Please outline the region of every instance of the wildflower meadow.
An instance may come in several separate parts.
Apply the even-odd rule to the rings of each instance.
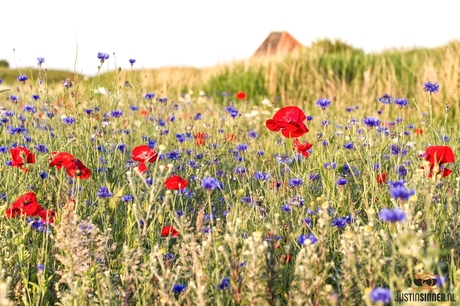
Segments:
[[[304,89],[303,99],[286,98],[295,87],[276,95],[257,88],[251,74],[239,84],[229,74],[225,91],[198,84],[173,88],[136,71],[136,59],[130,59],[108,74],[103,71],[112,62],[112,54],[94,52],[95,76],[86,80],[76,74],[56,82],[47,81],[46,58],[38,57],[36,70],[18,69],[13,80],[3,82],[0,91],[0,305],[458,305],[460,298],[460,221],[459,212],[460,172],[455,160],[459,150],[458,99],[458,82],[450,82],[447,89],[442,77],[408,84],[378,85],[378,94],[359,94],[354,86],[354,98],[336,89],[347,80],[328,80],[328,75],[318,75],[322,83],[340,82],[324,91]]]

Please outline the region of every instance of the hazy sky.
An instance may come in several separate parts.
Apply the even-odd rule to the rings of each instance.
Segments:
[[[217,0],[143,0],[110,0],[74,1],[52,0],[1,0],[0,37],[0,58],[9,61],[11,68],[23,68],[36,66],[36,57],[46,58],[43,67],[74,70],[76,61],[76,71],[89,75],[95,75],[98,64],[97,52],[109,53],[110,60],[104,64],[103,69],[118,67],[129,68],[129,58],[136,59],[135,68],[156,68],[166,66],[183,66],[204,67],[236,59],[242,59],[250,57],[271,31],[288,31],[302,44],[307,45],[319,38],[339,38],[368,52],[392,48],[420,46],[435,47],[460,38],[460,0],[439,0],[435,1],[421,0],[323,0],[309,1],[235,0],[231,1]]]

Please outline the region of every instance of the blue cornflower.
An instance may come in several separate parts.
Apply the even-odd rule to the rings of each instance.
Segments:
[[[346,110],[347,112],[351,112],[355,109],[352,107],[347,107]]]
[[[43,57],[39,57],[38,56],[37,61],[38,66],[41,66],[44,62],[45,64],[45,59]]]
[[[380,220],[384,221],[385,222],[400,222],[405,220],[406,219],[406,215],[404,211],[402,209],[398,208],[391,209],[385,208],[384,208],[380,210],[379,215]]]
[[[3,80],[3,79],[0,78],[0,84],[2,84]]]
[[[292,159],[285,154],[281,154],[283,155],[276,155],[275,158],[279,164],[287,165],[291,163],[292,163]]]
[[[332,225],[338,228],[342,228],[346,226],[347,222],[347,218],[345,217],[339,217],[341,218],[336,218],[332,220]]]
[[[299,178],[291,178],[289,182],[290,186],[293,187],[297,187],[302,185],[303,183],[301,179]]]
[[[155,96],[155,94],[153,93],[149,93],[149,92],[145,94],[144,97],[146,99],[152,100]]]
[[[0,153],[7,153],[8,151],[8,147],[4,146],[0,146]]]
[[[408,101],[406,99],[402,98],[396,98],[398,99],[394,99],[396,100],[394,101],[396,105],[400,106],[401,108],[406,106],[408,105]]]
[[[201,183],[202,187],[208,190],[213,190],[220,187],[220,182],[215,178],[210,177],[206,177],[202,179]]]
[[[129,59],[129,63],[130,63],[132,67],[133,65],[136,61],[135,59]]]
[[[172,290],[175,293],[180,293],[186,290],[187,286],[183,284],[174,284]]]
[[[176,134],[176,139],[181,143],[185,141],[186,139],[185,135],[180,133]]]
[[[158,100],[158,102],[163,103],[165,103],[169,100],[165,97],[160,97]]]
[[[251,130],[253,131],[249,131],[247,135],[248,135],[248,137],[255,139],[257,139],[259,136],[255,130]]]
[[[101,186],[99,189],[98,193],[97,191],[97,196],[100,198],[108,198],[113,196],[113,193],[109,192],[108,188],[105,186]]]
[[[40,98],[41,97],[37,94],[34,94],[31,96],[34,101],[38,101]]]
[[[137,111],[139,109],[138,106],[134,105],[130,105],[130,107],[129,107],[131,111]]]
[[[36,109],[35,106],[29,105],[24,105],[23,108],[24,111],[33,112],[31,113],[36,113]]]
[[[117,118],[123,115],[123,112],[119,110],[111,110],[110,112],[110,116],[115,117],[113,118]]]
[[[10,101],[14,102],[12,103],[17,103],[18,101],[18,97],[15,95],[10,95]]]
[[[28,77],[27,76],[23,74],[24,75],[20,75],[17,79],[19,79],[17,80],[23,83],[25,83],[28,79]]]
[[[405,177],[407,174],[407,170],[403,165],[399,165],[401,166],[397,167],[397,171],[400,177]]]
[[[133,201],[134,199],[135,198],[131,195],[123,195],[121,198],[122,201],[125,202]]]
[[[17,127],[17,128],[9,126],[9,134],[12,135],[17,134],[15,133],[21,134],[19,133],[25,134],[27,130],[25,129],[27,128],[21,127]]]
[[[66,88],[71,88],[75,85],[74,84],[70,79],[65,79],[67,80],[62,81],[63,86]]]
[[[351,141],[350,143],[345,143],[344,146],[345,149],[354,149],[354,145]]]
[[[45,172],[40,172],[39,175],[42,180],[46,179],[48,176],[49,175]]]
[[[243,143],[242,144],[238,144],[236,147],[237,150],[241,152],[244,151],[246,151],[248,149],[248,145]]]
[[[325,98],[321,98],[316,101],[316,105],[320,107],[324,110],[330,106],[331,102],[331,101]]]
[[[309,122],[313,120],[313,117],[309,115],[307,117],[306,115],[306,120]]]
[[[332,123],[328,120],[323,120],[321,123],[322,126],[328,126]]]
[[[166,155],[168,159],[173,160],[177,160],[181,158],[181,154],[179,149],[176,149],[170,152],[166,152]]]
[[[246,171],[245,167],[240,166],[236,166],[235,169],[235,173],[239,174],[243,174],[247,172]]]
[[[399,198],[403,200],[407,200],[412,196],[415,194],[415,190],[411,190],[407,188],[404,186],[397,186],[395,187],[390,187],[390,193],[392,198]]]
[[[227,277],[223,278],[219,285],[219,289],[223,290],[226,289],[230,289],[230,277]]]
[[[347,180],[343,178],[339,178],[337,181],[337,185],[342,186],[347,184],[348,182]]]
[[[376,127],[380,125],[380,120],[378,118],[374,117],[365,117],[363,120],[363,122],[366,126],[371,127]]]
[[[312,181],[316,181],[320,178],[319,174],[311,173],[309,176],[309,180]]]
[[[298,243],[303,246],[307,244],[307,240],[309,240],[310,244],[314,244],[318,242],[318,240],[313,234],[309,233],[308,236],[303,234],[299,235],[297,239]]]
[[[290,206],[289,204],[285,204],[281,206],[281,210],[284,212],[290,212],[291,210]]]
[[[424,86],[424,91],[431,93],[437,93],[439,90],[439,84],[435,82],[424,82],[423,88]]]
[[[62,119],[63,123],[67,125],[70,125],[75,123],[75,119],[71,117],[66,117]]]
[[[386,92],[385,94],[378,98],[378,102],[380,102],[384,104],[392,104],[392,102],[394,98],[389,95]]]
[[[0,193],[0,200],[5,201],[6,201],[7,197],[5,193]]]
[[[312,222],[311,218],[305,217],[307,218],[302,219],[301,221],[306,224],[306,225],[310,227],[312,226]]]
[[[42,153],[44,153],[48,152],[48,149],[45,144],[36,144],[35,147],[36,150]]]
[[[391,303],[391,290],[386,288],[379,287],[375,287],[370,293],[370,298],[373,302],[390,303]]]
[[[45,267],[45,265],[40,263],[38,264],[37,265],[37,271],[38,273],[42,273],[44,271]]]
[[[97,58],[101,61],[102,64],[105,60],[109,59],[109,54],[100,52],[97,54]]]
[[[15,112],[13,111],[5,111],[4,115],[8,117],[11,117],[15,115]]]
[[[197,113],[194,117],[194,120],[202,120],[203,117],[201,113]]]

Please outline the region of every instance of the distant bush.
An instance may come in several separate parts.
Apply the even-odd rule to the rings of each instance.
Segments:
[[[5,60],[1,59],[3,60],[0,60],[0,67],[4,67],[9,68],[9,63]]]

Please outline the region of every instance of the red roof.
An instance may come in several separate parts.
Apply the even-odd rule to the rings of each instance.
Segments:
[[[270,33],[270,34],[256,51],[252,57],[259,57],[277,55],[289,53],[302,46],[298,41],[287,32],[274,32]]]

